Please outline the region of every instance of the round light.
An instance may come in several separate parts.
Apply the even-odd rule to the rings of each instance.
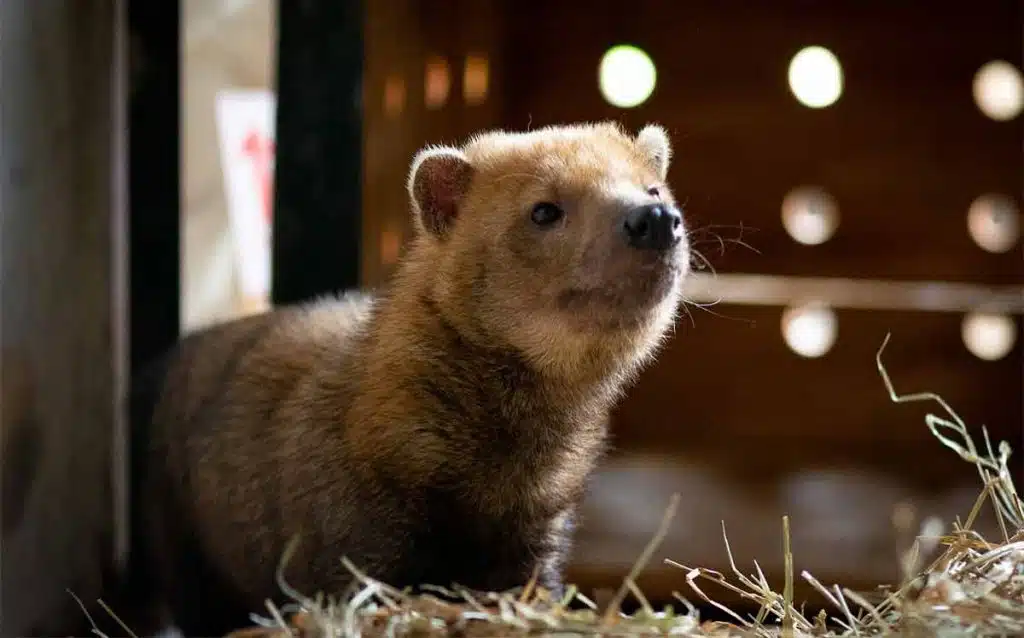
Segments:
[[[969,208],[967,216],[968,232],[980,248],[992,253],[1004,253],[1010,250],[1018,241],[1020,234],[1020,222],[1018,209],[1013,199],[1002,195],[986,194],[974,200]]]
[[[393,230],[386,230],[381,233],[380,240],[380,255],[381,263],[385,265],[390,265],[395,263],[398,259],[401,248],[401,237],[399,233]]]
[[[788,79],[791,90],[798,101],[809,108],[822,108],[832,105],[840,96],[843,89],[843,75],[841,66],[836,56],[826,48],[818,46],[810,46],[801,50],[792,58],[788,72]]]
[[[489,63],[487,57],[480,55],[467,55],[463,73],[463,96],[466,103],[470,105],[478,105],[484,102],[488,93]]]
[[[981,313],[973,313],[965,316],[961,329],[963,342],[970,352],[979,358],[986,361],[994,361],[1005,357],[1013,348],[1017,335],[1017,330],[1012,318],[1005,315]]]
[[[384,111],[390,117],[395,117],[400,116],[405,106],[406,94],[406,88],[404,79],[399,75],[391,75],[385,80],[384,93]]]
[[[782,331],[785,340],[790,349],[799,355],[808,358],[821,357],[831,349],[837,339],[837,317],[832,309],[823,304],[812,303],[786,310],[782,317]]]
[[[1001,60],[993,60],[984,65],[974,74],[973,91],[975,102],[982,113],[993,120],[1004,121],[1012,119],[1019,115],[1024,107],[1024,81],[1019,70],[1008,62]]]
[[[839,221],[838,207],[834,199],[820,187],[799,187],[787,194],[782,203],[782,222],[787,233],[796,241],[805,245],[815,245],[823,243],[833,236]]]
[[[451,86],[450,71],[446,59],[438,57],[431,57],[426,64],[424,85],[426,106],[430,109],[437,109],[441,107],[447,102]]]
[[[599,66],[599,88],[606,101],[619,108],[630,108],[638,106],[649,98],[656,85],[656,68],[651,58],[642,50],[632,45],[618,45],[608,50],[602,57]]]

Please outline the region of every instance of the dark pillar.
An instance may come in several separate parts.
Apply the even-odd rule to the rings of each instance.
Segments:
[[[2,341],[0,419],[2,480],[2,577],[0,581],[0,633],[5,636],[67,635],[80,630],[82,614],[68,590],[86,600],[95,599],[122,538],[116,534],[116,491],[114,431],[120,427],[118,397],[124,386],[126,366],[123,291],[125,253],[122,233],[124,221],[119,181],[123,173],[119,32],[121,5],[115,0],[84,2],[40,2],[36,0],[0,1],[0,293],[2,297]]]
[[[129,37],[128,45],[130,68],[126,105],[131,134],[127,144],[128,262],[128,301],[130,312],[130,348],[129,369],[132,380],[174,345],[180,334],[181,207],[180,202],[181,3],[177,0],[126,0]],[[128,527],[140,528],[132,518],[137,506],[129,496],[144,459],[139,452],[146,439],[132,440],[137,432],[122,431],[117,439],[123,454],[114,470],[121,473],[126,488],[119,493],[118,508],[123,542],[118,546],[118,570],[109,579],[104,599],[121,621],[140,636],[160,629],[159,619],[148,597],[146,570],[125,573],[127,554],[131,547]],[[123,630],[101,609],[93,613],[106,635],[124,635]],[[118,406],[127,412],[126,402]]]
[[[361,104],[363,60],[363,8],[361,0],[278,0],[278,56],[276,138],[275,210],[272,233],[272,299],[275,304],[291,303],[359,285],[361,229],[361,155],[362,127]]]
[[[131,70],[129,163],[131,346],[131,367],[133,374],[171,346],[178,338],[180,326],[180,139],[181,3],[176,0],[127,0],[131,41]]]

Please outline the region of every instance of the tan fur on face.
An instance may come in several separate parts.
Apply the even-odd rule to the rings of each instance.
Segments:
[[[527,133],[490,132],[473,137],[463,148],[431,147],[417,156],[410,173],[410,195],[415,207],[418,198],[413,186],[419,165],[439,155],[464,161],[460,174],[471,174],[450,233],[443,243],[429,233],[422,234],[416,263],[429,264],[436,299],[456,317],[473,316],[465,327],[483,339],[500,339],[523,351],[539,368],[570,379],[606,375],[611,365],[627,376],[649,359],[674,321],[679,301],[679,282],[687,271],[688,253],[684,245],[678,252],[676,281],[660,299],[644,307],[626,302],[623,313],[593,304],[581,310],[559,311],[554,300],[572,286],[589,291],[614,291],[641,279],[633,251],[615,236],[617,217],[626,207],[655,201],[645,191],[656,186],[663,201],[675,205],[666,180],[672,152],[666,133],[658,125],[646,125],[634,139],[612,123],[541,128]],[[529,227],[529,209],[535,202],[547,200],[566,203],[570,226],[555,239]],[[627,325],[608,327],[620,321]]]

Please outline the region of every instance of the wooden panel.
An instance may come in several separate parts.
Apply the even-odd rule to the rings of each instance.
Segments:
[[[395,242],[401,243],[405,234],[407,209],[404,181],[407,165],[412,156],[421,125],[423,84],[423,59],[420,33],[415,23],[412,0],[396,0],[387,4],[367,2],[365,12],[365,52],[363,94],[363,126],[364,134],[363,178],[362,251],[361,279],[364,285],[372,286],[381,282],[388,272],[389,253]]]
[[[687,203],[691,224],[745,225],[758,231],[743,235],[761,254],[735,248],[713,262],[723,271],[960,280],[1011,283],[1024,281],[1020,251],[991,256],[975,246],[966,232],[965,211],[975,196],[992,190],[1018,197],[1024,188],[1020,151],[1024,134],[1024,118],[998,123],[985,118],[972,102],[971,85],[975,70],[992,58],[1020,60],[1022,4],[1010,1],[934,6],[867,2],[816,3],[794,0],[763,5],[738,1],[677,3],[655,0],[624,4],[604,0],[583,13],[571,2],[519,4],[509,12],[508,59],[509,126],[614,117],[633,127],[654,119],[670,128],[678,151],[670,179]],[[621,111],[603,103],[596,82],[598,60],[609,45],[626,41],[642,46],[658,64],[659,84],[651,100],[635,110]],[[805,183],[824,186],[838,199],[843,219],[836,237],[820,247],[800,247],[785,234],[780,223],[780,201],[791,188]],[[830,47],[845,67],[845,93],[832,108],[807,110],[792,97],[785,79],[790,56],[811,43]]]
[[[449,11],[461,18],[455,22],[428,0],[397,0],[385,3],[367,3],[366,67],[364,85],[364,142],[363,283],[373,286],[386,280],[412,231],[406,188],[407,170],[415,152],[425,144],[445,143],[459,144],[472,132],[498,125],[503,102],[500,36],[502,24],[497,18],[497,0],[451,0]],[[470,55],[486,62],[487,88],[483,101],[467,103],[463,95],[464,68]],[[449,82],[447,96],[439,106],[426,105],[426,76],[428,63],[443,63]]]
[[[986,120],[973,103],[970,86],[976,69],[991,58],[1019,59],[1021,6],[1014,2],[991,2],[957,9],[872,2],[825,3],[793,0],[765,5],[744,2],[600,1],[581,12],[576,2],[456,2],[444,16],[423,0],[368,6],[364,241],[364,279],[375,284],[391,273],[382,238],[405,241],[409,228],[404,182],[411,153],[427,142],[456,142],[481,127],[513,128],[612,117],[635,129],[653,119],[670,128],[678,151],[670,179],[687,203],[691,224],[755,227],[742,235],[760,254],[733,247],[719,256],[712,240],[699,246],[721,272],[966,281],[1002,285],[1024,281],[1019,252],[991,256],[974,245],[966,230],[965,211],[974,197],[989,190],[1018,196],[1024,188],[1020,159],[1022,119],[1001,123]],[[711,314],[695,309],[693,326],[686,317],[658,363],[647,371],[613,416],[616,448],[598,475],[588,498],[570,577],[584,587],[616,585],[653,531],[671,491],[684,493],[684,509],[659,555],[721,570],[727,567],[719,526],[724,518],[739,558],[758,560],[776,583],[781,576],[780,516],[792,515],[798,566],[856,588],[895,578],[896,555],[910,540],[890,529],[893,508],[911,503],[919,516],[965,514],[978,492],[976,474],[929,435],[921,419],[930,406],[892,405],[875,367],[874,354],[888,330],[894,334],[886,359],[900,389],[940,391],[972,424],[984,424],[1020,448],[1022,346],[997,363],[978,361],[962,346],[958,314],[839,310],[839,340],[827,357],[805,360],[788,351],[780,333],[781,307],[716,306]],[[610,45],[629,41],[646,49],[658,64],[659,85],[650,102],[635,110],[620,111],[604,104],[596,83],[599,57]],[[829,46],[844,64],[846,92],[834,107],[817,111],[798,105],[785,82],[790,57],[810,43]],[[800,247],[780,226],[780,203],[789,189],[802,184],[822,185],[840,202],[842,221],[837,236],[820,247]],[[470,107],[461,100],[461,62],[470,51],[483,51],[491,63],[488,101]],[[451,82],[448,101],[434,110],[424,105],[426,62],[435,56],[447,61]],[[653,566],[642,581],[655,600],[686,589],[682,573]],[[394,77],[403,78],[404,109],[388,114],[383,96]],[[740,231],[718,228],[728,238]]]
[[[68,590],[91,602],[100,593],[103,573],[114,561],[114,512],[111,486],[115,400],[125,368],[120,287],[123,276],[123,223],[114,189],[119,175],[112,127],[122,124],[115,101],[115,3],[44,3],[12,0],[0,3],[0,73],[5,83],[0,99],[0,208],[3,227],[0,269],[3,335],[0,465],[3,469],[2,579],[0,585],[3,636],[80,635],[82,614]]]
[[[987,119],[975,105],[971,91],[974,72],[991,58],[1019,62],[1024,4],[998,0],[959,6],[865,2],[745,2],[599,1],[586,11],[566,0],[546,3],[506,2],[506,127],[613,118],[635,130],[650,120],[669,127],[677,152],[670,179],[686,206],[691,225],[745,240],[759,252],[727,244],[724,255],[710,233],[699,246],[719,272],[1012,284],[1024,283],[1020,248],[998,256],[981,251],[967,234],[966,211],[974,197],[992,191],[1019,198],[1023,188],[1024,117],[1001,123]],[[656,365],[647,370],[614,414],[615,452],[600,470],[588,499],[570,576],[582,586],[615,586],[653,532],[671,491],[682,491],[684,507],[660,554],[688,564],[728,570],[719,525],[724,518],[745,573],[755,557],[776,583],[781,580],[781,515],[792,514],[798,565],[829,581],[864,588],[896,577],[896,555],[910,540],[891,531],[892,508],[910,502],[920,515],[965,516],[980,488],[975,471],[932,438],[922,418],[934,405],[894,405],[887,395],[873,358],[887,332],[893,332],[885,360],[900,391],[938,391],[976,430],[982,424],[1015,448],[1014,469],[1024,476],[1021,396],[1024,355],[1020,342],[998,362],[978,361],[961,343],[961,315],[903,311],[839,310],[839,341],[825,357],[805,360],[789,351],[780,332],[782,308],[716,305],[710,313],[692,308]],[[597,66],[605,49],[621,42],[645,48],[658,66],[658,87],[647,104],[624,111],[605,104],[597,86]],[[845,92],[834,106],[817,111],[803,107],[791,95],[786,76],[791,56],[808,44],[828,46],[843,64]],[[839,202],[841,221],[837,235],[821,246],[800,246],[784,232],[780,207],[788,190],[801,185],[824,186]],[[683,573],[652,566],[644,582],[651,597],[664,601],[672,590],[687,591]]]

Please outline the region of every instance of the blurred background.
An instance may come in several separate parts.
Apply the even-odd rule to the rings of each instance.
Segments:
[[[876,351],[890,332],[885,361],[899,392],[939,392],[972,427],[1013,445],[1012,470],[1024,478],[1024,274],[1020,208],[1024,185],[1024,2],[1009,0],[958,3],[854,1],[613,0],[414,0],[306,2],[188,0],[162,3],[3,4],[3,183],[3,607],[20,611],[3,629],[37,636],[68,613],[65,587],[95,593],[124,549],[124,427],[116,399],[133,369],[188,330],[338,289],[386,283],[411,232],[404,182],[412,154],[425,143],[457,143],[482,128],[516,129],[608,117],[633,130],[654,121],[668,128],[676,152],[669,179],[685,208],[702,259],[687,291],[693,302],[658,362],[646,371],[613,416],[614,447],[588,492],[569,577],[585,592],[616,587],[654,533],[672,493],[682,496],[677,517],[639,583],[651,602],[668,603],[676,591],[698,603],[678,563],[729,571],[723,527],[741,572],[760,568],[780,591],[783,574],[782,516],[789,515],[795,564],[824,582],[864,590],[899,581],[899,557],[922,528],[934,531],[968,515],[982,489],[976,470],[934,439],[922,418],[938,406],[892,404],[875,364]],[[817,606],[823,601],[798,577],[797,596]],[[726,589],[701,585],[724,603],[742,605]],[[989,534],[999,533],[987,509],[978,524]]]

